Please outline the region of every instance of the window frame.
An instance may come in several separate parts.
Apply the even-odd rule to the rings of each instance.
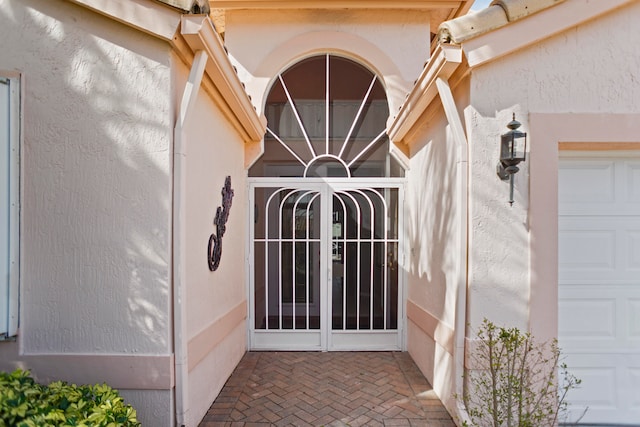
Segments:
[[[0,321],[0,341],[13,340],[18,333],[19,321],[20,243],[20,214],[21,168],[20,164],[22,141],[22,86],[23,79],[20,73],[0,70],[0,84],[8,84],[7,110],[8,116],[8,147],[2,147],[8,149],[9,178],[8,183],[8,222],[7,226],[8,232],[8,283],[0,283],[0,288],[3,292],[0,300],[0,304],[6,305],[7,311],[7,318]]]

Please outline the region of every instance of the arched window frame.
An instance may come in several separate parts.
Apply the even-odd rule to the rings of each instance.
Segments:
[[[379,177],[404,176],[404,168],[390,153],[386,125],[389,114],[389,105],[382,79],[366,65],[345,56],[332,53],[324,53],[306,57],[288,67],[275,77],[267,92],[264,110],[268,119],[267,131],[265,137],[265,153],[250,170],[249,175],[254,177],[285,176],[314,177]],[[290,82],[291,73],[295,74],[297,68],[321,59],[324,60],[324,92],[322,100],[319,96],[307,100],[306,113],[302,104],[304,100]],[[335,73],[331,68],[337,68],[336,63],[340,64],[342,69],[349,69],[341,90],[352,86],[362,90],[358,99],[350,94],[348,100],[341,100],[345,93],[336,93]],[[275,160],[284,169],[283,164],[288,162],[290,172],[280,175],[269,172],[265,162],[275,144],[281,157]],[[280,104],[278,113],[274,113],[273,93],[279,90]],[[336,124],[336,117],[349,117],[348,126]],[[309,126],[312,121],[322,122],[321,138],[317,126]],[[366,76],[366,82],[348,80],[354,76]],[[288,120],[291,131],[285,132],[283,122]],[[371,158],[378,156],[378,166],[372,166]],[[348,114],[339,116],[338,108],[346,109]],[[322,101],[323,115],[315,113]],[[334,130],[341,127],[342,134]],[[335,175],[326,171],[330,167]]]

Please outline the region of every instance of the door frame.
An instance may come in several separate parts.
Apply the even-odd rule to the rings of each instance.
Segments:
[[[271,350],[308,351],[380,351],[397,350],[406,351],[406,253],[407,240],[404,235],[405,203],[404,191],[406,187],[407,178],[266,178],[247,178],[248,206],[246,220],[249,227],[246,238],[247,255],[246,262],[247,322],[247,350],[267,351]],[[321,309],[320,344],[314,344],[303,334],[287,331],[270,331],[280,334],[290,334],[293,339],[288,342],[286,348],[279,344],[273,346],[268,343],[255,343],[255,314],[253,309],[255,302],[254,288],[255,278],[253,269],[254,261],[254,191],[256,187],[284,187],[317,188],[323,191],[381,188],[393,188],[398,190],[398,261],[398,320],[396,346],[368,346],[362,347],[363,343],[332,345],[329,315],[332,287],[327,285],[324,286],[321,278],[320,299]],[[331,277],[331,266],[329,262],[331,245],[330,238],[326,250],[321,253],[321,265],[328,265],[327,272],[322,272],[321,277]],[[367,340],[367,335],[376,334],[375,330],[370,331],[360,331],[363,337],[363,342]],[[320,208],[330,210],[331,203],[326,206]],[[330,232],[324,229],[324,235]]]

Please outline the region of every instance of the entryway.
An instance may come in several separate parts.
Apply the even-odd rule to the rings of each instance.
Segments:
[[[333,352],[248,352],[244,357],[205,416],[199,427],[246,426],[410,426],[455,427],[454,422],[407,352],[353,352],[349,353]]]
[[[404,321],[401,264],[403,253],[402,238],[404,167],[394,154],[385,130],[389,109],[384,86],[378,77],[365,66],[342,56],[327,53],[306,58],[288,68],[275,78],[266,100],[265,112],[268,122],[264,143],[264,153],[249,169],[249,285],[249,350],[310,350],[331,351],[354,350],[402,350]]]

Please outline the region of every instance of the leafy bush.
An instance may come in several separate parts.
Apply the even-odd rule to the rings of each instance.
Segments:
[[[117,391],[104,384],[92,386],[88,385],[78,386],[59,381],[54,382],[47,386],[36,383],[27,371],[17,370],[10,374],[0,371],[0,427],[34,427],[47,426],[106,427],[136,427],[141,425],[136,418],[136,411],[129,405],[125,405],[122,398]]]
[[[544,343],[537,342],[530,333],[522,333],[519,329],[499,327],[485,319],[477,333],[479,347],[471,352],[470,359],[473,369],[465,375],[467,386],[462,397],[473,426],[482,427],[555,427],[567,411],[566,397],[569,390],[578,387],[581,381],[567,371],[566,364],[560,363],[561,353],[556,340]]]

